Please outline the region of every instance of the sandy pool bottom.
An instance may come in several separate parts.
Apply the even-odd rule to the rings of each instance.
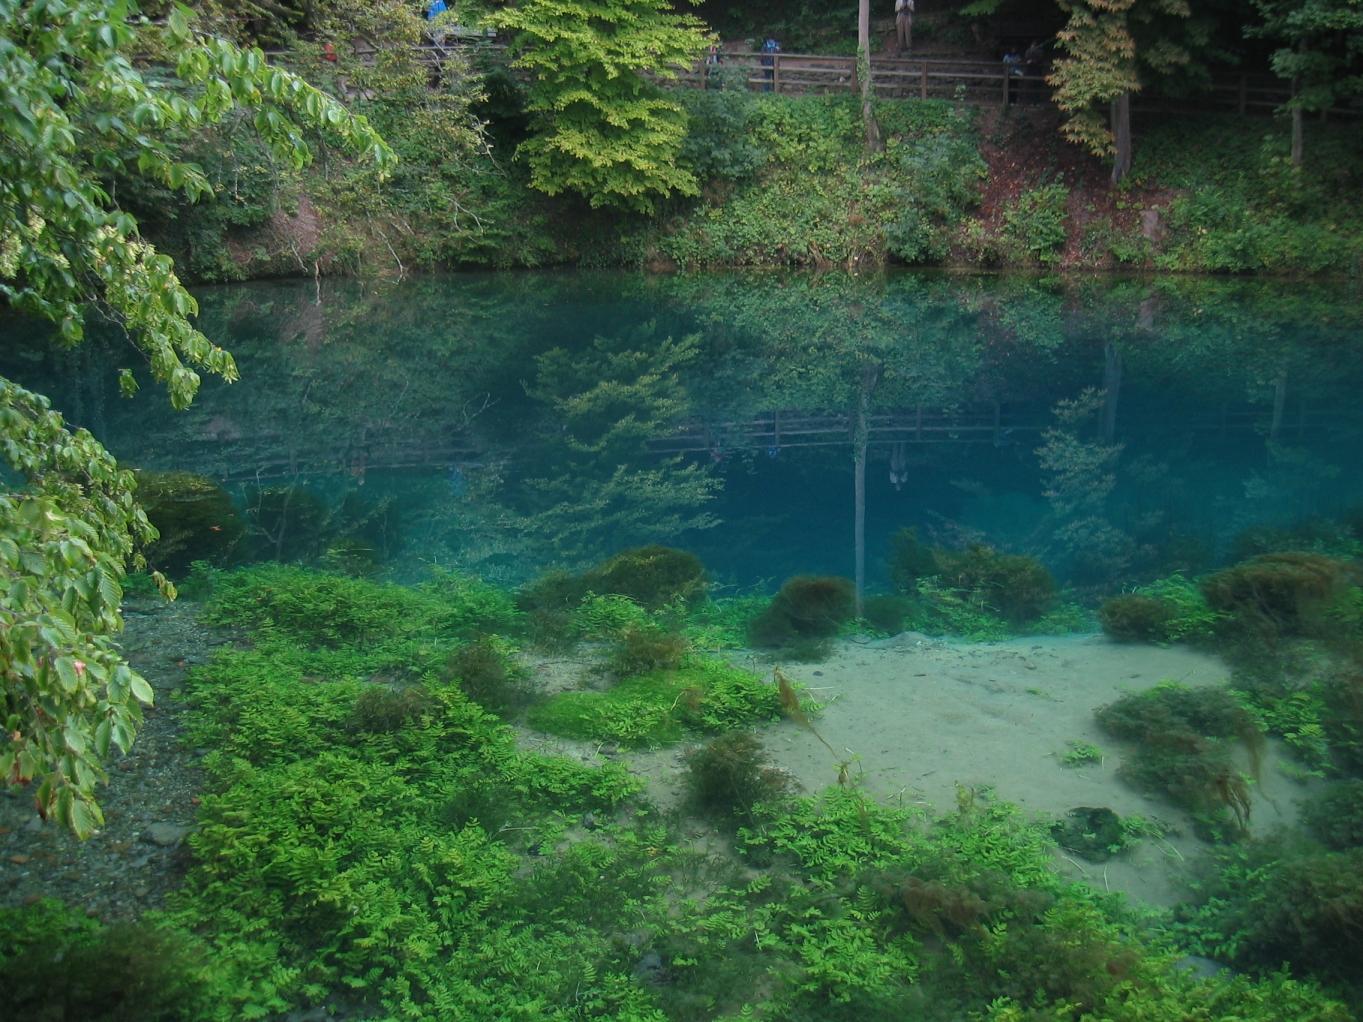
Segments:
[[[1126,747],[1098,730],[1093,711],[1122,696],[1170,680],[1191,686],[1223,683],[1229,673],[1218,658],[1189,649],[1117,644],[1099,635],[1040,637],[985,644],[948,641],[907,633],[888,640],[845,644],[824,664],[782,666],[788,677],[807,686],[826,707],[814,723],[820,735],[841,755],[852,758],[867,791],[878,797],[945,812],[955,807],[957,785],[983,786],[1035,816],[1057,817],[1078,806],[1107,807],[1122,816],[1135,814],[1170,825],[1175,831],[1164,841],[1141,840],[1129,851],[1100,865],[1062,856],[1062,868],[1098,887],[1121,892],[1148,904],[1169,905],[1186,896],[1186,878],[1208,847],[1194,837],[1188,817],[1169,803],[1143,796],[1116,776]],[[766,745],[776,763],[793,774],[808,791],[818,791],[836,781],[837,763],[826,747],[807,731],[787,722],[767,733]],[[1295,803],[1306,790],[1276,769],[1278,749],[1270,749],[1253,795],[1252,830],[1260,834],[1295,821]],[[1089,742],[1104,751],[1100,764],[1069,768],[1061,762],[1070,742]]]

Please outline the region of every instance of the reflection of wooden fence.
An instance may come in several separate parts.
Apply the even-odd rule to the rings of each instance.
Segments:
[[[1002,404],[978,404],[949,409],[920,406],[875,412],[868,417],[868,445],[987,444],[998,447],[1037,445],[1040,432],[1054,424],[1046,408],[1007,409]],[[854,442],[855,418],[849,414],[790,410],[760,413],[750,419],[710,422],[696,420],[680,425],[674,434],[650,439],[648,447],[655,453],[723,452],[749,449],[772,451],[794,447],[847,446]],[[1171,422],[1165,417],[1149,420],[1150,429],[1168,428],[1203,433],[1259,432],[1267,436],[1272,418],[1272,408],[1227,405],[1194,418]],[[1339,415],[1328,411],[1309,412],[1304,409],[1282,428],[1297,432],[1339,424]],[[1134,416],[1123,421],[1122,432],[1143,431],[1146,420]]]

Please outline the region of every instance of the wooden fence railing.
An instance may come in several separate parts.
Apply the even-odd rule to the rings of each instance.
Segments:
[[[871,75],[876,94],[883,98],[947,99],[974,105],[1036,104],[1049,101],[1051,91],[1041,71],[1006,67],[1003,63],[929,56],[900,58],[881,57],[871,59]],[[683,85],[704,87],[715,71],[741,71],[750,90],[792,94],[828,94],[855,90],[855,58],[850,56],[724,51],[720,65],[699,65],[678,75]],[[1270,74],[1230,73],[1214,74],[1209,88],[1182,99],[1137,95],[1136,110],[1185,110],[1234,112],[1243,115],[1270,115],[1290,99],[1288,84]],[[470,31],[464,35],[448,35],[439,43],[431,41],[417,48],[418,58],[438,70],[454,50],[475,46],[495,59],[504,59],[506,47],[494,38]],[[1332,115],[1359,116],[1363,110],[1351,107],[1328,111]],[[362,60],[376,53],[358,46]]]

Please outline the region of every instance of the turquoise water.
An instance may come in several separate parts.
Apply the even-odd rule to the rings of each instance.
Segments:
[[[201,328],[236,354],[243,381],[230,386],[210,379],[189,411],[173,413],[149,379],[133,401],[118,398],[114,371],[135,353],[114,338],[58,354],[19,339],[7,348],[0,371],[41,392],[134,467],[199,471],[227,486],[257,538],[232,555],[314,560],[342,539],[362,543],[398,578],[417,576],[432,562],[469,568],[498,581],[517,582],[553,564],[580,565],[627,546],[660,541],[697,551],[722,587],[770,586],[793,572],[854,573],[854,472],[859,409],[864,407],[866,564],[869,589],[884,588],[887,537],[905,525],[946,546],[975,541],[1038,555],[1070,585],[1103,587],[1180,569],[1198,572],[1253,544],[1245,530],[1340,516],[1363,500],[1356,464],[1363,421],[1363,317],[1352,295],[1327,285],[1227,280],[1044,280],[904,274],[881,277],[754,275],[654,277],[616,273],[436,276],[394,283],[270,282],[202,290]],[[280,499],[294,516],[280,537]],[[1065,401],[1088,409],[1063,423]]]

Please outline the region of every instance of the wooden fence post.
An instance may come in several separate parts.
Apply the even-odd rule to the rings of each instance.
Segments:
[[[781,62],[781,55],[778,53],[773,54],[773,91],[780,94],[781,88],[780,68]]]
[[[1239,114],[1243,116],[1247,114],[1247,101],[1248,85],[1247,74],[1242,73],[1239,80],[1238,109]]]
[[[928,66],[925,62],[921,64],[920,81],[920,98],[926,100],[928,97]]]

